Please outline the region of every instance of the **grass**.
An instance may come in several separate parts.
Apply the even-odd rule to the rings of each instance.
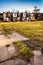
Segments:
[[[40,41],[38,42],[43,42],[43,21],[31,21],[33,22],[29,21],[31,22],[0,22],[0,31],[1,31],[5,34],[10,33],[8,32],[10,30],[12,30],[18,32],[26,37],[27,37],[31,40]],[[7,33],[5,30],[7,29],[8,30]],[[4,29],[4,33],[3,31]]]
[[[23,56],[21,57],[26,60],[31,58],[33,55],[32,51],[28,48],[27,48],[23,42],[13,42],[14,46],[16,46],[18,49],[18,54],[14,54],[13,58],[17,57],[16,58],[19,56]]]
[[[31,54],[31,51],[26,47],[24,43],[20,42],[15,42],[14,45],[16,45],[19,50],[19,54],[23,54],[24,57],[26,54]]]

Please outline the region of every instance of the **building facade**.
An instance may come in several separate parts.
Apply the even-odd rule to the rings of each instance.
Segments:
[[[9,12],[3,12],[3,21],[7,22],[5,21],[11,21],[11,13]]]
[[[15,21],[32,21],[39,20],[43,20],[43,13],[37,13],[31,12],[33,13],[27,12],[21,12],[17,11],[11,12],[10,11],[6,12],[0,13],[0,21],[10,22],[10,21],[14,22]]]

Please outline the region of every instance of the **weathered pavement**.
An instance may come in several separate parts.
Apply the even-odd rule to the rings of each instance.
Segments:
[[[1,65],[26,65],[28,64],[24,61],[20,59],[16,59],[14,60],[10,60],[0,64]]]
[[[32,62],[30,63],[32,64],[28,64],[23,60],[17,58],[17,59],[8,60],[4,62],[1,61],[3,61],[10,58],[16,53],[17,53],[17,49],[12,43],[9,47],[3,46],[4,47],[0,47],[0,65],[43,65],[43,56],[40,51],[33,51],[34,55],[35,55]]]
[[[34,65],[43,65],[43,56],[40,51],[33,51],[33,52],[35,56],[34,55],[34,59],[33,62],[34,60]]]
[[[10,35],[8,36],[11,38],[9,38],[4,35],[0,35],[0,46],[5,46],[7,44],[11,44],[13,42],[20,41],[27,40],[29,39],[20,34],[16,32],[15,32]]]
[[[4,46],[4,47],[0,47],[0,65],[30,65],[27,62],[19,58],[16,58],[16,59],[9,59],[10,58],[13,56],[15,53],[17,53],[17,48],[12,44],[9,47]],[[8,59],[9,59],[9,60]]]
[[[18,42],[18,41],[28,40],[29,39],[21,35],[18,33],[17,32],[12,33],[11,35],[8,35],[8,37],[4,35],[2,35],[0,34],[0,65],[27,65],[27,63],[23,60],[18,58],[17,59],[10,59],[10,58],[12,58],[12,56],[17,53],[17,48],[12,44],[12,42],[16,42],[16,41]],[[10,44],[10,46],[9,47],[6,47],[7,44]],[[9,59],[9,60],[8,59]],[[28,65],[29,65],[29,64]]]
[[[4,47],[0,47],[0,62],[5,60],[9,58],[11,58],[11,56],[13,56],[16,52],[17,54],[17,49],[16,48],[12,43],[9,47],[3,46]]]
[[[10,38],[4,36],[4,35],[0,35],[0,62],[4,61],[5,60],[12,57],[11,57],[13,54],[17,53],[16,51],[18,50],[15,48],[15,46],[13,46],[12,42],[16,42],[17,41],[29,40],[29,39],[21,35],[19,33],[16,33],[16,32],[12,33],[12,35],[9,35]],[[31,63],[31,65],[43,65],[43,56],[40,51],[33,51],[33,52],[35,56],[34,55],[33,62]],[[2,63],[0,63],[0,65],[27,65],[25,62],[26,62],[20,59],[10,60]],[[4,46],[8,44],[10,44],[10,46],[8,47]],[[32,63],[34,63],[32,64]],[[28,65],[30,65],[28,64]]]

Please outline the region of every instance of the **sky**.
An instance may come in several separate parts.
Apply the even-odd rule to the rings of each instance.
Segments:
[[[23,11],[28,11],[32,12],[34,8],[34,6],[38,6],[36,7],[40,8],[40,11],[43,12],[43,0],[0,0],[0,12],[7,11],[19,10],[20,12]]]

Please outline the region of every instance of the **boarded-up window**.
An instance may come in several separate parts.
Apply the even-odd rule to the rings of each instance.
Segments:
[[[23,17],[26,17],[26,13],[23,13]]]
[[[13,17],[17,17],[17,13],[15,11],[13,14]]]

